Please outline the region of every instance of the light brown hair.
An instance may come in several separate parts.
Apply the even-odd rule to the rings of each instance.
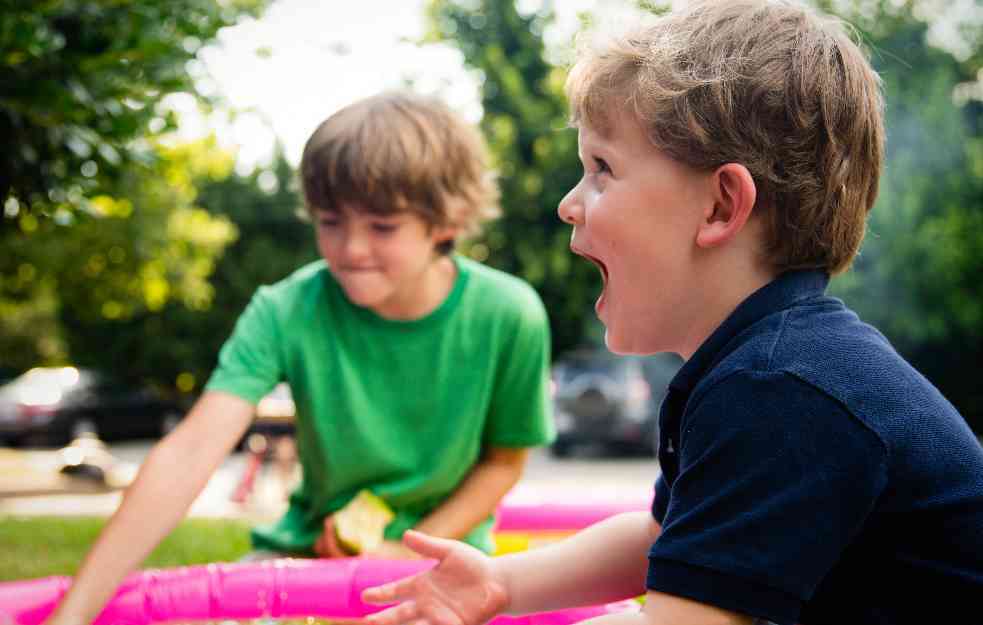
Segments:
[[[305,145],[300,167],[301,184],[308,213],[339,210],[342,204],[353,204],[375,214],[386,215],[407,212],[418,215],[431,227],[456,226],[464,236],[476,233],[482,222],[498,215],[498,191],[494,176],[488,168],[486,149],[480,133],[438,100],[403,92],[386,92],[353,103],[331,115],[315,130]],[[452,240],[439,249],[445,254],[453,248]]]
[[[819,267],[835,274],[848,268],[863,239],[867,215],[876,198],[884,150],[883,105],[879,79],[859,46],[847,35],[843,23],[784,0],[702,0],[598,44],[596,38],[582,49],[566,83],[574,125],[585,123],[603,132],[612,119],[609,112],[616,107],[634,114],[655,146],[675,160],[707,172],[732,161],[748,167],[759,193],[754,213],[765,221],[764,259],[778,270]]]

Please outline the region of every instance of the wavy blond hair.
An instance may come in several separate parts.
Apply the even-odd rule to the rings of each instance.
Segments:
[[[675,160],[708,172],[730,161],[747,166],[759,190],[755,212],[765,221],[765,260],[778,270],[819,267],[835,274],[848,268],[863,241],[866,217],[877,196],[884,149],[883,106],[879,78],[843,23],[784,0],[705,0],[604,39],[592,32],[583,43],[566,85],[574,125],[585,123],[603,132],[612,121],[611,110],[627,110],[635,116],[655,146]]]

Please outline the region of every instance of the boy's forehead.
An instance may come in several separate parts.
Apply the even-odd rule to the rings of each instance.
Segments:
[[[602,128],[582,121],[577,128],[578,138],[578,142],[581,148],[592,149],[605,147],[612,142],[612,129],[609,124]]]
[[[594,123],[589,123],[584,119],[577,125],[578,141],[581,148],[594,149],[605,149],[617,151],[635,151],[649,147],[653,147],[646,137],[643,126],[633,117],[625,112],[607,115],[603,120],[598,120]]]

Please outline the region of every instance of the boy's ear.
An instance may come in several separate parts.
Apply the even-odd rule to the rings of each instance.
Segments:
[[[460,228],[455,225],[444,225],[442,226],[435,226],[432,231],[432,239],[436,245],[438,244],[453,240],[458,236]]]
[[[743,165],[736,163],[728,163],[721,166],[711,174],[710,183],[713,196],[713,205],[706,212],[697,234],[696,244],[701,247],[708,248],[724,244],[733,239],[743,228],[752,214],[756,199],[756,186],[750,172]]]

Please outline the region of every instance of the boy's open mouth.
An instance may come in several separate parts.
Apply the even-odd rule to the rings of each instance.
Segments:
[[[605,298],[606,288],[609,276],[606,265],[600,260],[592,256],[574,248],[571,248],[574,252],[593,263],[599,270],[602,276],[602,290],[594,308],[599,312]]]
[[[571,251],[580,256],[588,260],[597,266],[602,275],[602,279],[605,285],[606,285],[608,278],[608,271],[605,264],[598,259],[572,246],[571,247]]]

